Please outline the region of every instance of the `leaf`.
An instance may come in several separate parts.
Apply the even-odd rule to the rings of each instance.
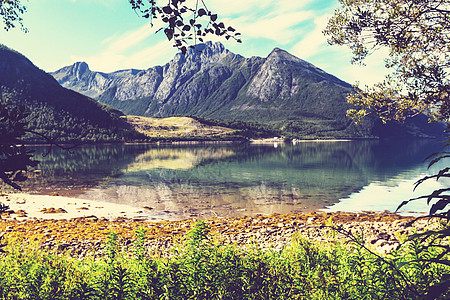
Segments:
[[[174,16],[170,18],[168,24],[169,22],[169,27],[172,29],[175,27],[177,19],[176,16]]]
[[[180,52],[181,51],[183,55],[185,55],[187,51],[187,48],[184,46],[180,48]]]
[[[199,17],[206,15],[208,13],[205,11],[206,10],[202,8],[197,11],[199,12],[197,12]]]
[[[406,200],[401,203],[397,208],[395,212],[397,212],[401,208],[407,204],[411,201],[413,200],[411,198],[410,200]]]
[[[431,206],[430,211],[430,215],[432,215],[437,212],[436,211],[445,209],[446,206],[450,204],[450,199],[446,199],[444,200],[440,200],[436,203]]]
[[[429,168],[439,161],[444,158],[449,158],[450,156],[450,155],[442,155],[434,159],[429,163],[428,168]]]
[[[184,25],[182,29],[184,31],[189,31],[191,28],[191,26],[189,25]]]
[[[236,30],[232,27],[230,26],[226,29],[229,31],[233,32]]]
[[[213,22],[215,22],[216,21],[218,16],[216,15],[218,14],[213,14],[210,16],[210,20]]]
[[[172,29],[168,28],[166,28],[165,30],[164,28],[164,33],[165,33],[169,41],[172,40],[173,36],[173,32],[174,33]]]
[[[24,172],[19,171],[21,172],[19,172],[14,176],[13,181],[15,181],[22,182],[26,180],[28,178],[22,173]]]
[[[165,6],[162,8],[163,12],[167,14],[171,14],[173,12],[172,8],[168,5],[166,6]]]

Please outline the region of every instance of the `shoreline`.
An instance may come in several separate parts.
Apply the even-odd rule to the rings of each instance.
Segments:
[[[195,214],[191,216],[184,214],[178,214],[173,211],[163,211],[143,205],[136,205],[95,200],[79,197],[75,191],[65,195],[60,195],[58,191],[54,191],[49,194],[32,194],[27,192],[13,193],[2,193],[0,190],[0,202],[10,207],[6,214],[0,215],[5,219],[14,219],[19,221],[30,220],[69,219],[94,216],[98,218],[102,218],[112,220],[119,218],[144,220],[153,221],[179,221],[193,219],[206,219],[211,218],[207,215]],[[281,214],[289,215],[294,214],[323,213],[334,214],[339,213],[362,214],[368,213],[375,214],[382,214],[387,213],[407,218],[420,216],[423,213],[413,213],[408,211],[397,213],[386,211],[330,211],[328,206],[304,211],[281,212]],[[251,217],[257,215],[271,215],[269,214],[254,213],[233,215],[221,215],[213,214],[216,218]]]
[[[162,138],[161,141],[143,142],[120,142],[122,141],[114,142],[90,143],[58,143],[58,145],[69,145],[84,146],[107,145],[156,145],[199,144],[229,144],[236,143],[265,144],[275,143],[286,144],[292,144],[308,142],[345,142],[362,141],[366,141],[381,140],[378,138],[369,137],[365,138],[347,138],[339,139],[331,138],[327,139],[327,138],[322,139],[318,138],[313,139],[294,139],[290,141],[286,141],[282,138],[275,139],[273,138],[248,139],[236,140],[226,140],[228,139],[220,140],[213,139],[197,140],[183,140],[166,138]],[[52,146],[52,144],[42,143],[24,143],[23,146],[28,146],[47,147]]]
[[[291,239],[297,235],[317,243],[340,242],[348,241],[348,236],[331,229],[331,225],[350,234],[364,236],[365,245],[381,253],[387,253],[398,247],[406,236],[416,232],[420,232],[429,228],[431,222],[424,220],[417,221],[411,226],[407,225],[413,218],[390,213],[345,213],[341,212],[331,213],[313,213],[262,215],[233,218],[214,218],[203,220],[211,230],[211,237],[225,244],[230,244],[240,247],[256,245],[262,249],[270,249],[278,251],[290,243]],[[90,255],[101,256],[105,254],[108,235],[112,232],[116,233],[122,246],[126,248],[134,243],[136,233],[138,229],[145,229],[145,246],[147,250],[159,253],[163,255],[170,255],[170,249],[182,241],[198,219],[153,221],[132,219],[120,217],[113,220],[91,216],[68,219],[29,219],[25,220],[9,219],[0,218],[0,236],[10,236],[13,240],[17,238],[25,243],[36,242],[44,249],[52,249],[64,252],[70,251],[71,255],[82,257]]]
[[[48,195],[21,193],[0,194],[0,203],[8,205],[10,209],[8,213],[3,215],[3,218],[15,219],[20,221],[27,220],[38,219],[47,220],[52,219],[56,220],[65,219],[69,219],[92,216],[99,218],[113,219],[122,218],[133,218],[145,215],[149,215],[149,211],[145,212],[145,207],[139,207],[131,205],[99,201],[65,196],[60,196],[56,191],[52,195]],[[168,220],[169,218],[161,216],[151,218],[151,220]]]
[[[261,215],[238,217],[227,217],[176,219],[164,218],[160,216],[139,218],[140,207],[59,196],[19,194],[0,194],[0,202],[10,206],[14,212],[0,215],[0,235],[15,236],[24,241],[37,241],[45,248],[69,250],[75,255],[85,256],[94,249],[94,255],[102,255],[102,251],[98,252],[103,246],[110,231],[115,231],[125,245],[132,244],[137,228],[145,228],[147,241],[146,247],[151,250],[165,253],[178,242],[184,239],[187,233],[197,221],[201,220],[208,224],[214,237],[231,244],[244,247],[255,242],[262,248],[279,250],[289,243],[295,233],[316,242],[329,242],[332,235],[339,240],[345,240],[345,235],[334,233],[330,228],[331,224],[354,234],[361,234],[365,237],[367,245],[382,253],[387,253],[400,245],[402,237],[427,228],[429,221],[425,219],[416,221],[411,228],[406,224],[416,218],[389,212],[319,212]],[[44,213],[43,208],[49,211],[53,207],[53,213]]]

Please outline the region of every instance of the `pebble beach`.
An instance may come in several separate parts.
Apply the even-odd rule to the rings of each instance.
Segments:
[[[102,255],[107,236],[112,231],[116,233],[124,247],[133,243],[134,236],[138,228],[143,228],[146,233],[146,248],[150,251],[154,251],[164,254],[168,249],[182,240],[198,219],[172,220],[152,220],[126,217],[135,213],[138,208],[130,206],[109,203],[87,202],[82,199],[54,196],[19,194],[1,194],[0,201],[11,208],[0,218],[0,235],[18,238],[23,241],[38,241],[43,248],[61,250],[82,257],[89,255]],[[408,223],[415,218],[388,212],[377,213],[371,212],[350,213],[344,212],[313,212],[309,213],[261,215],[234,218],[214,218],[203,220],[209,225],[211,236],[224,242],[240,246],[245,246],[256,242],[259,247],[280,250],[291,241],[294,234],[318,242],[349,240],[349,236],[344,233],[361,236],[368,247],[380,253],[387,253],[398,247],[407,235],[424,230],[432,224],[426,219],[417,221],[410,227]],[[331,227],[339,228],[340,232],[333,229]]]

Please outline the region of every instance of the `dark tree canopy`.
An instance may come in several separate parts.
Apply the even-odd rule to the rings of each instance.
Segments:
[[[386,48],[389,52],[389,56],[386,60],[386,67],[394,69],[394,73],[383,82],[350,96],[349,101],[361,109],[348,111],[350,115],[357,118],[373,113],[385,120],[392,119],[402,120],[406,116],[421,113],[426,113],[438,120],[447,121],[450,116],[450,83],[448,73],[450,65],[450,0],[340,0],[342,7],[335,12],[324,33],[328,35],[330,44],[347,45],[353,52],[353,63],[362,63],[364,59],[373,52],[381,48]]]
[[[164,4],[160,6],[157,0],[129,0],[131,6],[138,14],[144,18],[149,19],[151,25],[153,26],[154,19],[160,19],[165,25],[157,31],[163,30],[168,40],[173,41],[173,46],[177,48],[185,55],[188,47],[195,48],[196,42],[203,42],[206,36],[210,34],[223,37],[226,39],[233,39],[240,43],[241,41],[238,37],[240,34],[232,27],[226,25],[218,20],[218,15],[210,11],[203,0],[197,0],[195,7],[189,7],[185,5],[186,0],[176,0],[164,1]]]

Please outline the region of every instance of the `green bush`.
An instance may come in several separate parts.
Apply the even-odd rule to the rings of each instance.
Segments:
[[[281,251],[261,249],[257,243],[242,247],[222,243],[211,237],[207,223],[199,222],[189,233],[184,241],[171,249],[169,254],[161,257],[148,254],[145,248],[145,230],[137,230],[135,243],[125,252],[120,250],[122,246],[114,232],[108,237],[106,254],[103,258],[86,257],[81,259],[64,254],[42,250],[38,247],[10,241],[0,261],[0,299],[7,299],[419,299],[424,296],[428,287],[449,273],[449,267],[431,263],[423,263],[419,258],[424,255],[438,255],[441,249],[427,247],[425,253],[418,241],[407,242],[399,249],[386,256],[379,256],[359,246],[334,242],[316,244],[297,235]]]

